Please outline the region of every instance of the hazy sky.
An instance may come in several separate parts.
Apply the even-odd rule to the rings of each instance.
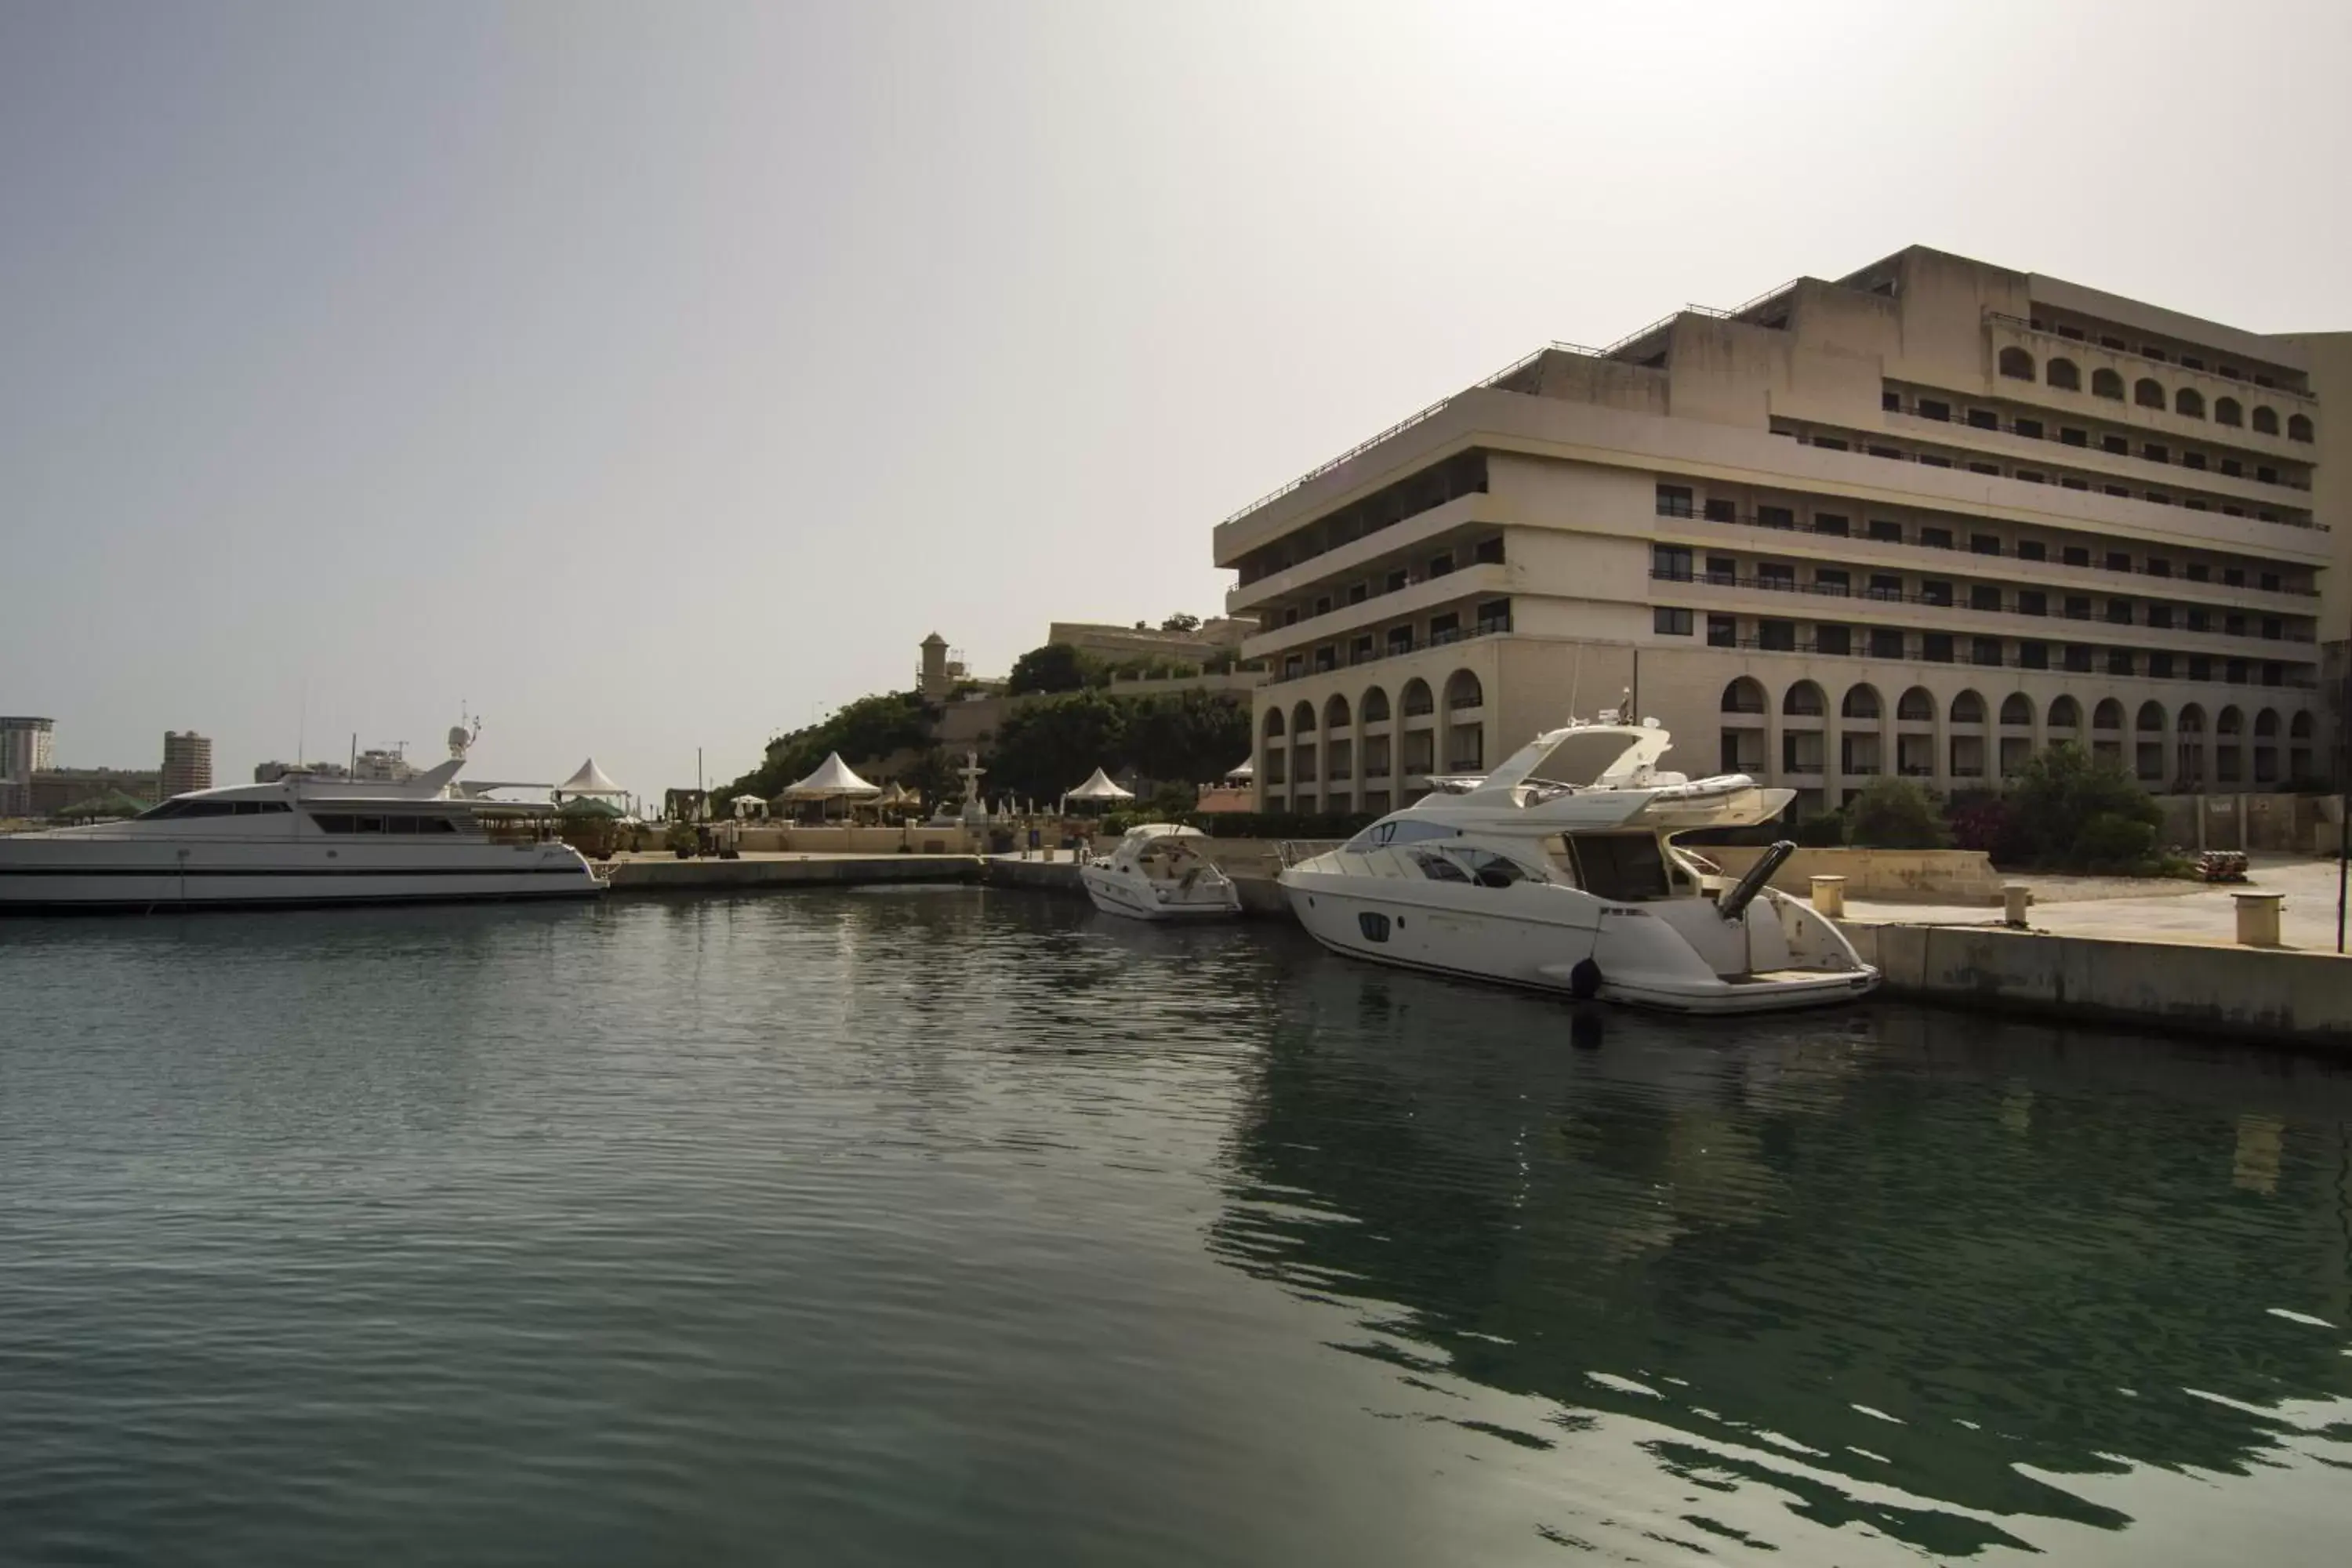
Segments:
[[[2266,331],[2352,328],[2352,256],[2342,188],[2352,153],[2352,5],[2137,0],[2109,4],[320,4],[0,2],[0,711],[53,715],[62,763],[152,765],[165,727],[203,730],[230,778],[262,758],[406,739],[428,753],[464,700],[488,718],[478,773],[559,777],[588,752],[641,793],[740,770],[769,734],[860,693],[909,685],[919,638],[935,626],[984,671],[1001,671],[1056,617],[1129,620],[1222,604],[1209,530],[1251,498],[1550,338],[1603,343],[1687,300],[1731,305],[1801,272],[1833,276],[1916,241]]]

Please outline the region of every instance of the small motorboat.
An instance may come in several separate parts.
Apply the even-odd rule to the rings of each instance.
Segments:
[[[1235,917],[1241,912],[1239,893],[1232,880],[1201,852],[1207,836],[1195,827],[1155,822],[1129,828],[1110,855],[1095,858],[1079,865],[1080,879],[1096,906],[1106,912],[1147,921],[1168,921]]]

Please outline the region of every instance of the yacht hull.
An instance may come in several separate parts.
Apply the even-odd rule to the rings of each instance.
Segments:
[[[506,900],[595,897],[604,888],[584,861],[566,848],[556,854],[485,847],[432,863],[352,865],[265,858],[247,850],[243,854],[192,852],[186,863],[141,864],[137,859],[45,854],[30,840],[0,841],[0,910],[135,910]]]
[[[1867,965],[1829,970],[1779,969],[1717,974],[1691,961],[1665,921],[1576,895],[1549,897],[1541,914],[1525,899],[1510,910],[1477,906],[1494,902],[1496,890],[1441,889],[1411,900],[1365,879],[1326,876],[1292,869],[1281,881],[1298,921],[1325,948],[1350,958],[1445,976],[1685,1014],[1735,1015],[1792,1010],[1848,1003],[1868,994],[1878,984],[1878,971]],[[1759,919],[1774,920],[1770,907],[1759,904]]]
[[[1095,907],[1106,913],[1148,921],[1165,922],[1230,919],[1240,914],[1238,900],[1229,884],[1222,887],[1223,897],[1185,896],[1157,886],[1149,879],[1090,865],[1079,867],[1080,880]]]

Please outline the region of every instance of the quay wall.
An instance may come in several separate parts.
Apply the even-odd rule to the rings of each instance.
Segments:
[[[1799,897],[1809,896],[1813,875],[1845,876],[1848,898],[1930,898],[1952,901],[1999,901],[2003,879],[1991,867],[1988,854],[1980,850],[1905,850],[1801,847],[1774,875],[1769,886]],[[1766,851],[1759,846],[1692,846],[1692,850],[1720,866],[1727,877],[1737,879]]]
[[[885,855],[724,859],[708,857],[684,860],[649,857],[614,862],[608,872],[608,891],[616,894],[696,889],[750,889],[799,886],[838,886],[886,882],[977,880],[981,863],[972,856],[895,854]]]
[[[2336,955],[2253,948],[2072,937],[1993,927],[1918,926],[1847,922],[1843,927],[1864,958],[1881,968],[1885,994],[1947,1005],[1982,1007],[2131,1026],[2155,1026],[2242,1039],[2352,1047],[2352,961]]]

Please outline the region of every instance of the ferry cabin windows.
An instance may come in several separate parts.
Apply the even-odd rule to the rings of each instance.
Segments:
[[[405,836],[456,834],[458,826],[453,818],[443,816],[339,814],[335,813],[313,813],[310,819],[322,833]]]
[[[286,814],[291,809],[287,802],[280,800],[170,800],[139,814],[135,820],[160,820],[163,819]]]

